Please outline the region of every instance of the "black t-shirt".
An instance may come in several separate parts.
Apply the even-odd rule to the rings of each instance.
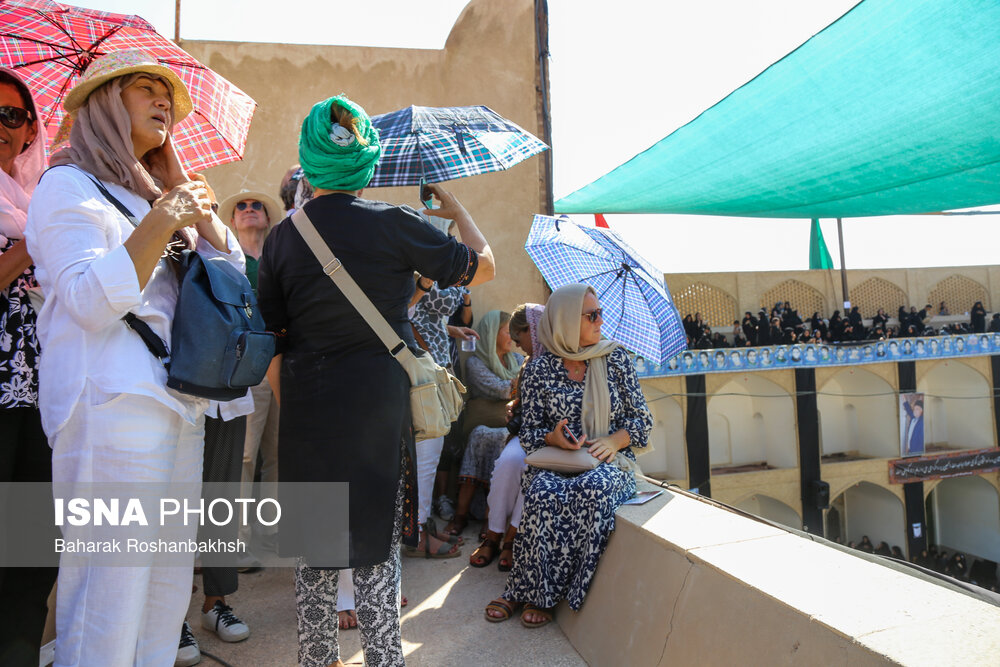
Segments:
[[[431,225],[410,208],[335,193],[316,198],[305,205],[305,211],[323,239],[359,286],[407,344],[415,346],[406,310],[414,289],[413,270],[443,285],[468,284],[474,276],[478,261],[476,253]],[[272,230],[265,241],[259,267],[259,304],[268,329],[279,335],[279,352],[348,352],[355,349],[382,345],[368,325],[322,270],[321,266],[290,220],[286,219]]]

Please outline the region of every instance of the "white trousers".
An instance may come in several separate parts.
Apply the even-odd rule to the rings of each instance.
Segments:
[[[521,489],[521,476],[526,467],[525,454],[518,437],[514,437],[507,443],[495,462],[487,500],[489,511],[488,529],[501,535],[505,534],[508,518],[511,526],[518,527],[522,513],[524,498]]]
[[[349,611],[355,609],[355,601],[352,569],[342,569],[340,573],[338,585],[338,594],[336,607],[338,611]]]
[[[176,657],[178,638],[191,595],[194,553],[186,566],[157,567],[152,565],[131,567],[66,565],[60,567],[57,590],[55,667],[171,667]],[[53,483],[124,482],[164,486],[175,482],[200,487],[204,437],[204,418],[192,425],[154,399],[133,394],[104,395],[88,386],[67,425],[51,438]],[[158,519],[153,517],[143,537],[157,537]],[[181,530],[188,540],[196,538],[197,524]]]
[[[251,388],[254,404],[254,412],[248,416],[244,446],[240,493],[243,498],[251,498],[256,464],[259,451],[263,460],[261,472],[261,497],[276,498],[278,477],[278,426],[279,410],[268,380],[265,378],[260,384]],[[250,545],[252,525],[241,525],[239,529],[239,538]],[[260,526],[260,531],[264,534],[271,535],[276,532],[277,526]]]
[[[418,523],[424,524],[430,515],[433,489],[438,466],[443,448],[444,437],[416,441],[416,471],[418,490]]]

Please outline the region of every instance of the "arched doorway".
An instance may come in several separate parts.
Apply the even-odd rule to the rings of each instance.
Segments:
[[[755,375],[740,375],[729,381],[709,398],[707,405],[709,428],[710,459],[714,467],[734,467],[758,465],[769,468],[795,468],[798,463],[794,405],[790,394],[775,383]]]
[[[858,368],[845,368],[829,378],[819,389],[817,397],[817,407],[821,415],[821,453],[828,460],[859,458],[890,458],[899,456],[897,407],[893,387],[879,376],[869,371]]]
[[[927,504],[930,516],[931,533],[929,537],[931,543],[993,561],[1000,561],[1000,498],[995,487],[977,475],[943,479],[929,494]]]
[[[739,509],[800,531],[802,527],[801,517],[793,508],[778,500],[763,494],[754,494],[735,505]]]
[[[837,518],[840,524],[844,543],[854,542],[859,543],[866,534],[876,547],[883,540],[890,546],[899,546],[906,554],[907,548],[904,507],[901,500],[890,491],[880,486],[862,481],[848,488],[831,503],[831,507],[837,509]]]
[[[994,429],[991,405],[992,389],[982,374],[959,361],[951,360],[936,363],[918,382],[917,390],[925,393],[925,430],[927,451],[949,449],[974,449],[994,447]]]
[[[687,475],[685,449],[684,420],[680,404],[670,396],[649,400],[648,405],[652,414],[654,423],[649,442],[650,452],[643,454],[639,449],[639,463],[645,474],[660,479],[686,479]]]

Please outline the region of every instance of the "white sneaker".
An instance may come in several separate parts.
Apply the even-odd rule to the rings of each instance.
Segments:
[[[177,655],[175,660],[174,667],[190,667],[197,664],[201,661],[201,653],[197,641],[194,636],[188,623],[185,621],[183,624]]]
[[[202,628],[215,632],[222,641],[229,642],[238,642],[246,639],[251,634],[247,625],[232,613],[232,609],[218,600],[212,609],[202,614]]]
[[[454,518],[455,510],[453,503],[447,495],[441,495],[436,502],[437,515],[444,521],[450,521]]]

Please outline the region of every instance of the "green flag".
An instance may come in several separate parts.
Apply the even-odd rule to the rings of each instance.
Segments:
[[[818,218],[813,218],[811,228],[809,254],[809,269],[833,269],[833,264],[832,259],[825,242]]]

